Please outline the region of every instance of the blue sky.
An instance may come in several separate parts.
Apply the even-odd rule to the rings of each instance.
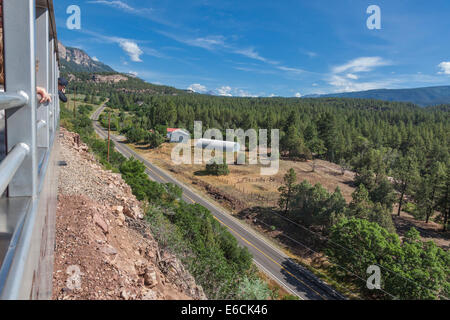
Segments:
[[[242,0],[236,1],[182,0],[57,0],[55,4],[59,39],[67,46],[78,47],[120,72],[132,73],[149,82],[223,95],[244,96],[299,96],[308,94],[366,90],[380,88],[406,88],[450,84],[450,0],[423,1],[419,0],[374,0],[370,1],[350,0],[305,0],[289,1]],[[81,8],[81,30],[70,30],[66,27],[67,7],[74,4]],[[365,12],[370,5],[378,5],[381,10],[381,30],[368,30],[366,23],[370,15]]]

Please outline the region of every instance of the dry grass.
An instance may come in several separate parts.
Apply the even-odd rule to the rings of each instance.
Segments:
[[[258,272],[258,277],[260,278],[267,284],[269,288],[272,292],[276,292],[278,296],[273,298],[279,300],[283,300],[289,298],[295,297],[290,293],[283,287],[280,285],[274,280],[261,271]]]
[[[306,180],[313,184],[319,183],[331,193],[338,187],[347,202],[351,202],[351,195],[354,190],[352,183],[354,176],[354,172],[346,171],[343,176],[339,165],[321,160],[316,160],[315,169],[313,173],[313,161],[305,162],[280,160],[280,168],[278,174],[271,176],[260,176],[261,165],[229,165],[230,175],[221,177],[201,175],[201,172],[205,169],[205,165],[175,165],[171,159],[171,151],[175,144],[165,143],[156,149],[151,149],[144,145],[130,145],[133,149],[152,162],[168,171],[178,179],[194,188],[204,195],[215,198],[215,200],[235,214],[242,212],[247,209],[259,207],[273,208],[278,206],[279,193],[278,189],[283,183],[283,177],[290,168],[294,169],[297,175],[298,182]],[[395,216],[397,210],[394,206],[393,215],[393,220],[400,237],[413,226],[419,231],[424,241],[433,241],[442,248],[449,250],[450,244],[449,233],[442,233],[440,224],[432,222],[426,224],[422,221],[417,220],[404,211],[401,217]]]
[[[268,207],[277,206],[279,195],[278,189],[283,183],[283,177],[290,168],[294,169],[297,175],[298,182],[306,180],[313,184],[319,183],[330,192],[333,192],[338,186],[347,202],[351,200],[351,195],[354,189],[351,186],[354,174],[347,171],[343,176],[338,165],[322,160],[316,160],[315,172],[312,171],[312,161],[308,162],[301,162],[284,160],[280,160],[280,167],[278,173],[272,176],[265,176],[261,175],[261,171],[262,165],[239,165],[229,164],[230,175],[226,176],[211,176],[201,175],[206,165],[175,165],[171,159],[171,152],[174,144],[165,143],[156,149],[150,149],[144,145],[131,145],[135,150],[139,152],[142,156],[165,169],[170,171],[183,181],[202,186],[203,190],[207,185],[213,186],[215,190],[238,202],[246,204],[243,207],[240,205],[236,207],[234,203],[223,203],[229,208],[235,211],[257,206],[266,206]]]
[[[90,117],[94,111],[95,112],[106,100],[101,103],[100,105],[89,103],[84,102],[86,95],[82,94],[77,94],[76,97],[77,100],[73,100],[75,96],[74,94],[66,94],[68,101],[66,104],[66,108],[70,110],[73,110],[74,103],[75,104],[77,108],[83,105],[88,105],[93,107],[93,109],[89,114]],[[95,97],[98,98],[100,97]]]

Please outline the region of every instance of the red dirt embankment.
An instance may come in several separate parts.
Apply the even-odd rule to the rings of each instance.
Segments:
[[[61,128],[61,152],[60,159],[68,164],[60,168],[55,250],[53,299],[144,299],[148,300],[159,299],[206,299],[201,287],[196,285],[194,279],[171,253],[163,251],[157,244],[144,220],[140,202],[132,195],[130,188],[119,175],[103,169],[89,152],[86,145],[78,144],[79,139],[78,135]]]

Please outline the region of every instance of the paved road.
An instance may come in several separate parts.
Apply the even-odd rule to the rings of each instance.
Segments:
[[[163,170],[159,168],[140,156],[127,146],[119,141],[113,134],[110,139],[115,142],[116,150],[123,154],[127,158],[132,156],[137,159],[143,162],[147,168],[146,172],[152,180],[162,183],[170,182],[180,186],[183,190],[183,199],[189,203],[197,203],[207,208],[219,222],[228,228],[242,246],[247,247],[252,254],[256,265],[264,272],[287,290],[287,291],[303,300],[329,300],[344,299],[344,297],[332,289],[303,267],[292,262],[290,258],[282,251],[242,222],[228,213],[223,209],[212,203],[203,197],[199,195],[193,190],[177,180]],[[107,132],[98,124],[98,117],[105,107],[101,106],[91,117],[96,131],[103,138],[107,138]]]

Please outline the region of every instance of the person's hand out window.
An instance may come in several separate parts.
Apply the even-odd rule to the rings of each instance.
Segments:
[[[38,87],[37,88],[37,95],[38,93],[41,97],[41,100],[38,102],[41,103],[51,102],[51,97],[44,88]]]

